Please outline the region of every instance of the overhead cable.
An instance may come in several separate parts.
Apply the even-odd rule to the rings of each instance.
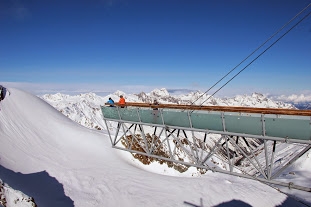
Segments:
[[[290,20],[279,29],[271,36],[264,42],[251,53],[238,64],[219,80],[207,90],[195,100],[192,103],[191,101],[191,105],[192,105],[202,97],[206,94],[220,82],[236,69],[238,67],[250,57],[261,48],[270,40],[274,37],[289,24],[294,20],[310,6],[311,6],[311,3],[308,5],[302,10],[298,13]],[[239,72],[239,73],[243,71],[245,68],[243,70]],[[204,101],[201,105],[205,102],[207,101]],[[271,47],[270,45],[269,49]],[[261,55],[262,54],[258,55],[261,56]],[[256,60],[258,58],[257,56]],[[213,96],[215,94],[214,92]],[[278,41],[280,38],[277,40]],[[218,92],[220,89],[217,91]],[[306,18],[305,16],[304,18]]]
[[[210,96],[204,101],[202,102],[200,106],[204,105],[202,104],[204,103],[217,93],[219,91],[230,82],[242,72],[256,60],[268,50],[274,45],[287,34],[295,27],[311,14],[311,12],[310,12],[307,14],[299,21],[288,30],[281,36],[275,41],[267,48],[256,57],[242,69],[235,75],[224,84]],[[309,5],[311,5],[310,3]]]

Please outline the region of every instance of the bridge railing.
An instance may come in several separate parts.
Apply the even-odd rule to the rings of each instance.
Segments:
[[[311,139],[311,116],[301,115],[268,114],[260,113],[249,113],[224,111],[206,110],[191,111],[182,109],[168,108],[158,108],[154,110],[156,108],[135,107],[129,106],[125,108],[117,107],[102,106],[101,108],[104,118],[115,121],[119,121],[137,123],[144,123],[168,126],[197,129],[200,130],[207,130],[211,132],[237,134],[237,135],[253,137],[259,136],[262,137],[271,137],[282,138],[288,140],[294,139],[298,142],[309,143]]]

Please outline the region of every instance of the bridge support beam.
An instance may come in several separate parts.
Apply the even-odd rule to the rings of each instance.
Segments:
[[[145,164],[149,164],[154,161],[165,163],[169,166],[181,172],[186,170],[190,167],[195,167],[201,169],[203,173],[208,170],[237,176],[255,180],[269,184],[284,186],[295,189],[311,192],[311,186],[306,187],[297,185],[291,182],[284,182],[278,179],[281,174],[285,172],[292,163],[311,149],[311,140],[290,139],[281,137],[272,137],[266,136],[266,128],[265,117],[261,115],[261,123],[262,135],[239,133],[226,131],[227,126],[226,118],[222,112],[221,115],[222,129],[218,130],[203,129],[199,129],[192,127],[192,118],[193,114],[187,113],[189,127],[167,125],[164,119],[164,112],[159,109],[156,113],[152,112],[156,117],[150,121],[144,121],[145,118],[140,116],[139,110],[135,111],[131,114],[121,114],[118,108],[118,118],[111,118],[104,115],[104,119],[112,146],[114,148],[130,152],[133,156],[141,161]],[[136,121],[129,120],[134,114],[138,117]],[[283,153],[287,150],[292,153]]]

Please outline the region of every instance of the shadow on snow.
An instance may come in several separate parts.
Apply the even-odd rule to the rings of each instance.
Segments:
[[[239,200],[237,200],[233,199],[233,200],[221,203],[217,205],[213,206],[214,207],[250,207],[252,206],[248,204],[243,201]],[[282,202],[282,204],[275,206],[278,207],[290,207],[295,206],[304,207],[309,206],[302,203],[300,203],[294,199],[289,197],[288,196],[286,200]],[[184,201],[184,205],[185,204],[190,207],[205,207],[203,204],[203,200],[201,197],[200,202],[200,204],[191,203],[186,201]]]
[[[65,195],[63,185],[57,181],[54,177],[52,177],[45,171],[40,172],[36,173],[28,174],[17,173],[8,169],[7,169],[0,165],[0,177],[4,183],[7,183],[11,187],[16,190],[18,190],[33,198],[38,206],[51,207],[56,207],[54,206],[63,207],[74,207],[73,201],[69,197]]]

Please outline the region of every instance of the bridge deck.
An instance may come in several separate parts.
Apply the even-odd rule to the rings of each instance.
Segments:
[[[228,132],[249,135],[254,135],[304,140],[311,140],[311,110],[304,110],[284,109],[237,107],[211,106],[193,106],[185,105],[165,104],[155,105],[143,103],[127,103],[126,108],[102,106],[103,118],[118,121],[154,124],[169,126],[175,126],[179,127],[200,129],[218,132]],[[162,110],[152,110],[155,108],[158,108]]]

